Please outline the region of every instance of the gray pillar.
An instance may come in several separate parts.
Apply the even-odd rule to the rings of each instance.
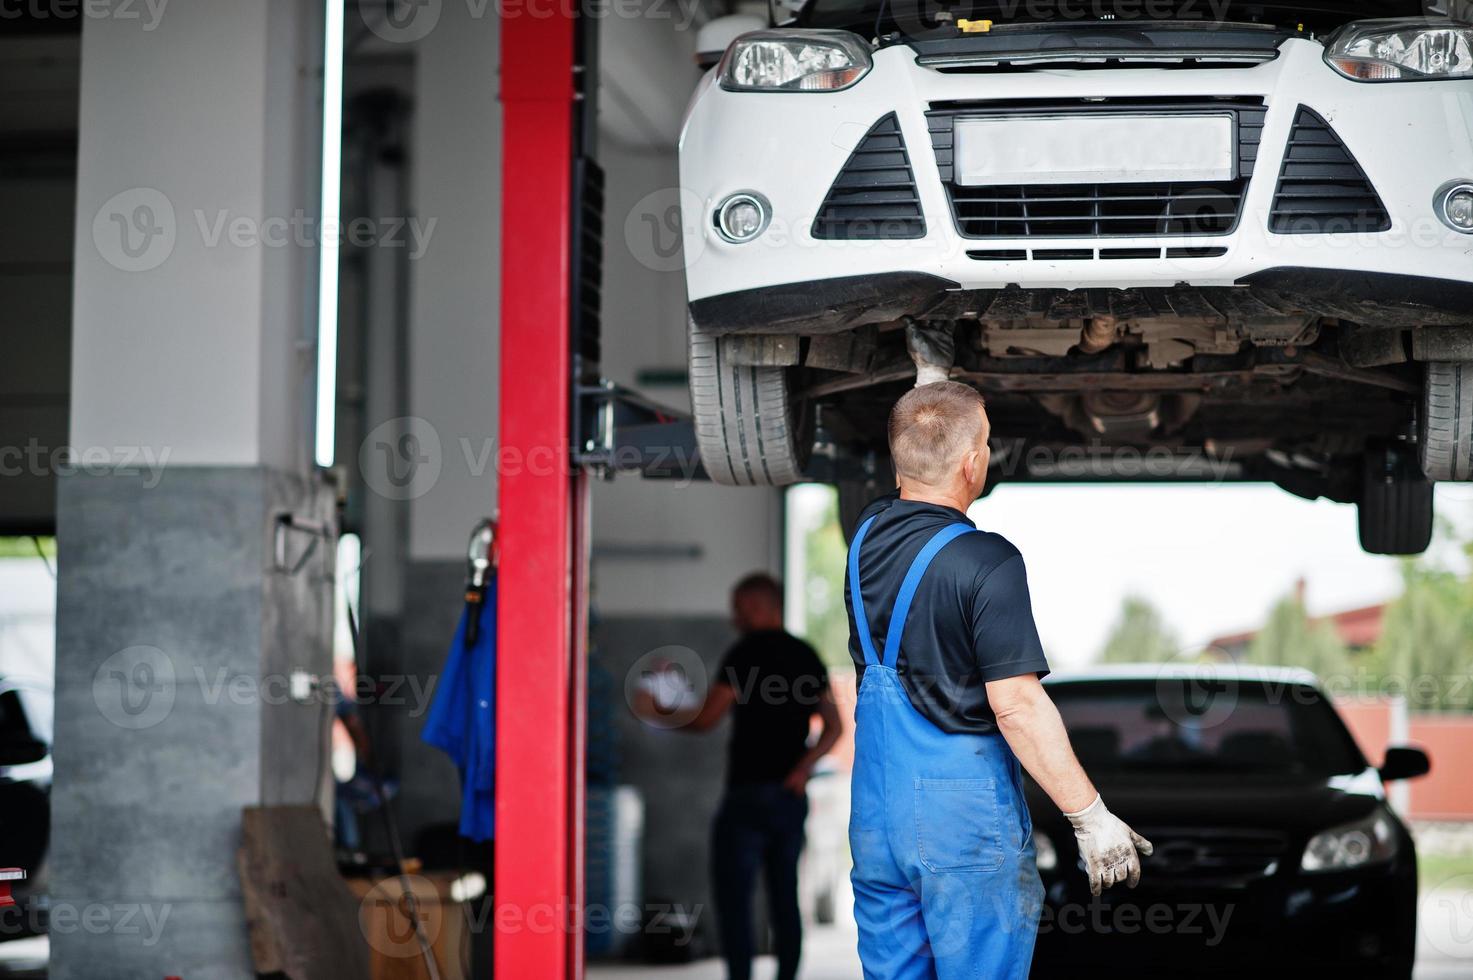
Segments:
[[[310,468],[319,203],[322,0],[197,0],[168,7],[158,19],[86,18],[83,33],[70,439],[82,465],[62,477],[58,503],[57,710],[51,856],[52,978],[181,975],[196,980],[252,977],[252,970],[235,860],[242,806],[330,800],[325,735],[330,714],[319,697],[293,701],[287,685],[293,673],[330,677],[332,544],[322,540],[296,570],[279,567],[275,527],[285,514],[331,526],[333,497]],[[289,532],[285,564],[293,567],[313,539]]]

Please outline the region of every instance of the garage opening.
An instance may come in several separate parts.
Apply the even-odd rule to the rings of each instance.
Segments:
[[[1206,961],[1267,974],[1291,953],[1348,974],[1430,980],[1469,973],[1473,806],[1460,766],[1473,750],[1469,654],[1473,345],[1466,239],[1473,226],[1473,170],[1459,108],[1472,50],[1463,5],[1229,3],[1203,22],[1184,2],[1138,24],[1120,3],[1079,18],[1055,3],[958,7],[842,2],[572,4],[291,0],[29,6],[1,19],[0,76],[15,105],[0,123],[0,308],[8,342],[0,362],[0,976],[722,977],[735,902],[750,894],[753,976],[775,976],[802,933],[801,978],[860,977],[850,828],[863,660],[845,601],[849,542],[897,488],[886,426],[891,406],[918,384],[950,379],[983,394],[992,431],[981,498],[950,515],[1014,547],[1053,702],[1103,801],[1155,844],[1140,889],[1093,902],[1074,830],[1037,783],[1019,774],[1004,858],[1027,854],[1042,887],[1034,977],[1148,962],[1189,977]],[[786,772],[733,780],[742,712],[763,699],[812,709],[762,717],[790,732]],[[803,657],[812,690],[722,684],[753,644]],[[734,811],[783,814],[788,862],[720,825]]]

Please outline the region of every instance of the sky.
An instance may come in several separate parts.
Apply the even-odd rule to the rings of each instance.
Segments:
[[[1308,502],[1268,485],[1003,485],[968,512],[980,528],[1001,533],[1020,549],[1026,563],[1035,617],[1045,649],[1055,669],[1086,666],[1098,657],[1128,595],[1143,596],[1159,610],[1187,652],[1198,650],[1214,637],[1254,629],[1263,623],[1272,606],[1304,579],[1309,613],[1322,615],[1387,601],[1401,593],[1399,559],[1365,554],[1358,545],[1356,508],[1323,500]],[[1473,485],[1440,484],[1436,491],[1437,513],[1467,532],[1473,529]],[[828,487],[804,485],[790,493],[790,520],[810,523],[830,499]],[[1438,562],[1466,572],[1464,557],[1450,543],[1435,540],[1431,554]]]
[[[1199,646],[1215,636],[1260,626],[1272,605],[1305,578],[1308,610],[1316,616],[1388,600],[1400,593],[1398,559],[1362,553],[1358,543],[1355,507],[1323,501],[1308,502],[1266,485],[1190,486],[1003,486],[973,506],[968,515],[983,529],[1002,533],[1020,549],[1027,565],[1035,616],[1045,648],[1056,668],[1088,664],[1102,648],[1126,595],[1139,594],[1158,608],[1185,645]],[[1464,526],[1473,515],[1473,487],[1443,484],[1437,490],[1437,511]],[[1438,560],[1459,562],[1445,547]]]
[[[0,559],[0,676],[24,677],[49,683],[54,669],[54,642],[55,584],[45,563],[38,558],[8,557]]]

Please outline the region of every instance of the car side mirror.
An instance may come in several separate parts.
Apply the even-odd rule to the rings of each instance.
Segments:
[[[1410,747],[1390,747],[1386,751],[1382,765],[1379,769],[1380,778],[1385,782],[1409,779],[1423,776],[1429,773],[1431,768],[1429,756],[1422,749]]]

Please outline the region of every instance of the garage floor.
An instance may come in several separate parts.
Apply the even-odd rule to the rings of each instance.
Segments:
[[[840,926],[810,926],[805,930],[803,963],[799,980],[858,980],[862,974],[855,950],[856,938],[852,928]],[[692,964],[670,967],[656,967],[640,965],[590,965],[587,971],[588,980],[623,980],[627,978],[657,978],[661,980],[723,980],[725,972],[719,959],[707,959]],[[776,961],[770,957],[760,957],[754,973],[754,980],[771,980],[776,971]]]
[[[1473,976],[1473,892],[1436,892],[1423,895],[1420,907],[1421,930],[1415,980],[1467,980]],[[855,936],[852,927],[838,926],[809,927],[805,933],[804,958],[799,980],[859,980],[861,972],[855,949]],[[719,959],[708,959],[692,964],[671,967],[591,965],[587,971],[589,980],[619,980],[641,978],[656,980],[722,980],[725,974]],[[759,958],[754,980],[771,980],[777,967],[772,957]]]
[[[1473,892],[1446,892],[1424,895],[1421,907],[1422,928],[1415,980],[1465,980],[1473,975]],[[855,937],[852,927],[837,926],[809,927],[805,935],[805,956],[800,980],[858,980],[861,973],[855,950]],[[659,980],[722,980],[724,973],[720,960],[708,959],[693,964],[669,967],[593,964],[587,971],[589,980],[633,980],[638,977]],[[42,938],[0,943],[0,977],[45,977],[46,941]],[[775,974],[775,962],[770,958],[761,958],[755,973],[756,980],[768,980]]]

